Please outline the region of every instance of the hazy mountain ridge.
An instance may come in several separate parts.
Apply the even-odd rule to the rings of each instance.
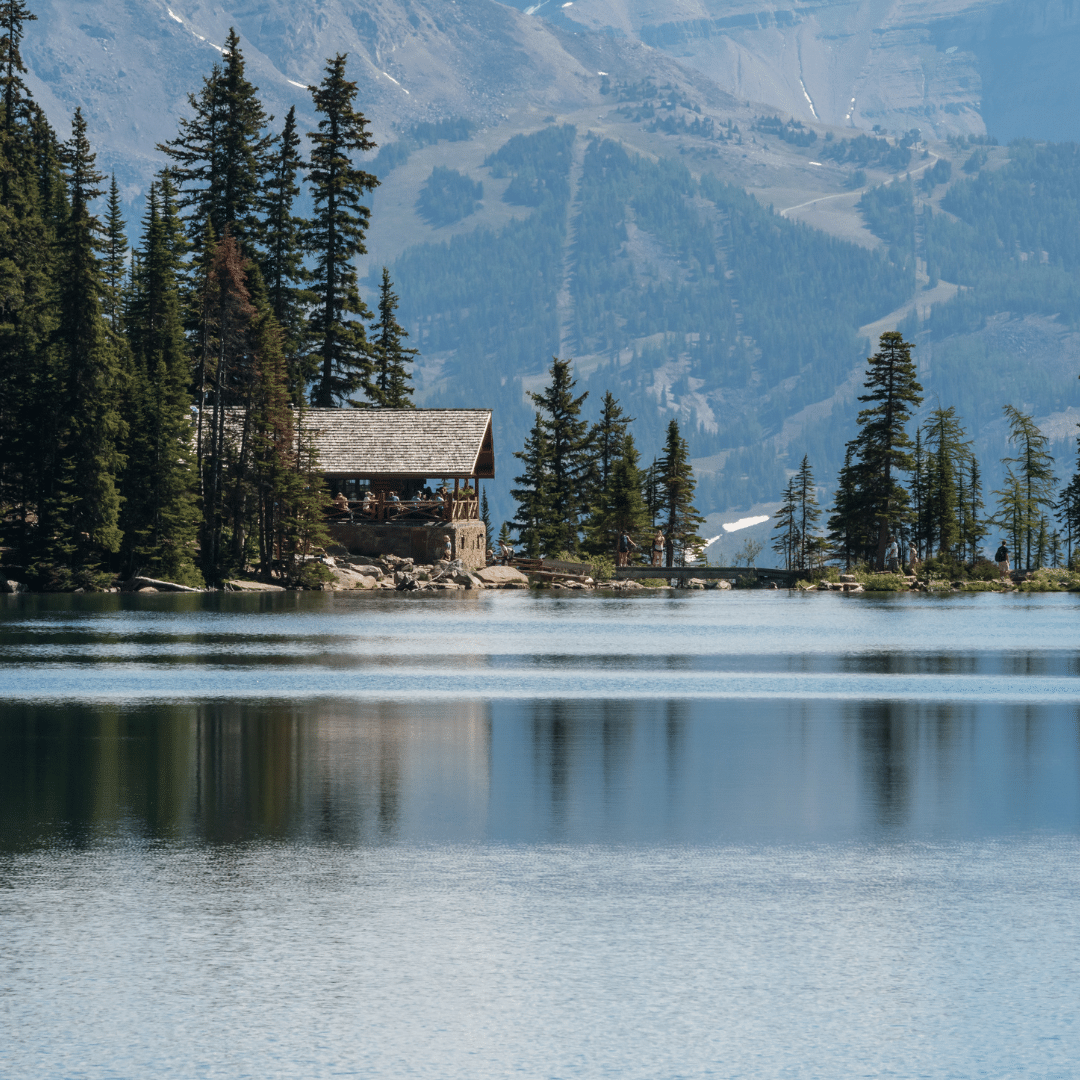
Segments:
[[[531,6],[528,0],[512,0],[516,5],[582,30],[628,36],[676,56],[684,66],[698,69],[723,90],[746,100],[767,102],[800,118],[865,129],[877,124],[898,130],[918,125],[935,137],[988,130],[1004,139],[1025,136],[1072,140],[1080,136],[1080,118],[1068,107],[1080,86],[1074,58],[1080,45],[1080,9],[1069,0],[798,0],[781,6],[759,0],[675,0],[658,7],[649,0],[577,0],[569,6],[554,0]]]

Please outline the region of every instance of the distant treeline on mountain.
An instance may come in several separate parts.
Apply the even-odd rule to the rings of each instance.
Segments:
[[[679,417],[697,456],[735,450],[720,493],[700,489],[706,506],[752,501],[777,477],[775,456],[760,441],[794,411],[829,395],[864,351],[855,328],[900,305],[911,293],[911,273],[887,258],[779,217],[742,190],[708,175],[698,181],[678,162],[645,160],[610,140],[589,139],[582,148],[573,126],[551,127],[515,137],[485,161],[494,178],[510,179],[503,199],[536,212],[497,231],[485,229],[407,250],[390,269],[403,294],[403,320],[425,352],[449,357],[436,391],[442,399],[464,404],[481,384],[494,399],[503,445],[520,445],[532,414],[522,395],[520,376],[540,369],[541,356],[557,354],[591,357],[580,378],[599,396],[610,386],[634,409],[641,443],[658,445],[672,416]],[[574,148],[581,150],[581,167],[571,188]]]

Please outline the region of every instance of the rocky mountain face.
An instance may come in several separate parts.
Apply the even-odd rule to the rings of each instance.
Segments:
[[[987,131],[1000,137],[1075,138],[1080,134],[1080,113],[1069,107],[1080,87],[1080,70],[1073,61],[1080,39],[1080,7],[1067,0],[802,0],[784,8],[757,0],[589,0],[498,3],[494,0],[217,0],[38,0],[33,5],[40,21],[25,43],[33,91],[58,121],[80,103],[93,119],[105,163],[122,170],[128,183],[141,186],[157,160],[152,145],[173,133],[188,94],[210,67],[229,26],[235,26],[244,41],[252,72],[274,112],[309,107],[303,86],[317,80],[326,56],[347,51],[376,130],[434,117],[461,114],[484,124],[527,122],[533,114],[569,112],[595,101],[597,70],[690,83],[719,102],[727,95],[813,123],[863,129],[919,127],[933,137]]]
[[[705,74],[720,89],[746,100],[766,103],[802,119],[853,127],[919,128],[937,137],[988,130],[1004,141],[1021,136],[1059,140],[1078,138],[1080,119],[1067,103],[1075,98],[1079,78],[1074,60],[1080,39],[1080,9],[1070,0],[790,0],[784,5],[751,0],[576,0],[571,4],[556,0],[513,0],[520,7],[565,28],[638,40]]]

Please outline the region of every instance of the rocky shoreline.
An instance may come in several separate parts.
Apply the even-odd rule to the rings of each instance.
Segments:
[[[615,592],[665,590],[670,587],[666,579],[599,581],[582,574],[523,571],[513,566],[492,565],[481,569],[468,568],[459,560],[417,564],[412,559],[389,555],[372,558],[352,556],[340,549],[317,559],[328,577],[322,584],[297,590],[255,578],[228,579],[221,590],[205,590],[144,576],[116,582],[102,591],[113,593],[194,593],[208,591],[257,592],[313,591],[400,592],[542,589],[552,591],[594,591]],[[1080,572],[1045,568],[1031,572],[1015,571],[1006,579],[993,581],[928,579],[908,574],[840,574],[828,579],[799,582],[794,589],[804,592],[838,592],[846,594],[884,592],[1080,592]],[[0,594],[23,594],[35,591],[9,574],[22,568],[0,565]],[[689,578],[681,584],[687,590],[732,590],[729,580]],[[733,587],[777,589],[778,585],[748,585],[739,582]]]

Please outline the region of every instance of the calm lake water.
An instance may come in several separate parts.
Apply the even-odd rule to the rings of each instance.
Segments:
[[[374,1077],[486,1078],[1076,1077],[1080,1049],[1080,598],[1069,595],[856,596],[788,594],[782,591],[600,597],[505,593],[402,597],[336,594],[0,597],[0,1078]]]

